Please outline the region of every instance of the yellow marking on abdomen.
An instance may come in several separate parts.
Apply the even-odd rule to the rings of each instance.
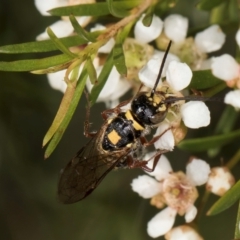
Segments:
[[[116,145],[121,138],[118,133],[114,130],[112,130],[107,136],[109,140],[110,140],[112,144]]]
[[[135,130],[144,130],[144,127],[141,125],[135,120],[134,119],[131,112],[129,111],[131,110],[128,110],[125,115],[127,119],[132,121],[133,122],[133,126]]]

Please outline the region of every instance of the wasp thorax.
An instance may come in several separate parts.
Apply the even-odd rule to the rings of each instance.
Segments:
[[[140,122],[146,125],[155,125],[163,121],[167,115],[168,105],[170,105],[164,102],[165,98],[165,94],[161,92],[157,92],[153,94],[144,92],[142,93],[141,93],[132,101],[131,108],[134,114]]]

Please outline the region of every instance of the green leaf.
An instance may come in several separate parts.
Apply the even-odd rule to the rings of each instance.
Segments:
[[[51,15],[58,16],[68,16],[72,14],[72,15],[77,16],[102,16],[110,14],[109,7],[108,9],[108,4],[105,2],[98,2],[100,3],[88,4],[83,4],[66,7],[61,7],[53,9],[49,11],[48,11]],[[113,4],[114,8],[123,9],[130,9],[137,6],[142,2],[138,0],[132,1],[119,1],[113,2]]]
[[[86,42],[95,42],[96,40],[96,38],[93,38],[91,34],[84,30],[80,25],[76,19],[73,15],[70,15],[69,19],[70,19],[72,25],[75,31],[81,38],[86,40]]]
[[[202,0],[197,4],[197,8],[201,10],[209,11],[221,4],[226,1],[229,1],[227,0],[210,0],[212,1],[206,0]]]
[[[86,60],[86,66],[90,81],[93,85],[97,83],[97,75],[96,70],[94,66],[91,58],[88,58],[87,62]]]
[[[111,14],[116,17],[121,18],[123,18],[129,15],[129,12],[125,10],[122,8],[118,8],[114,6],[114,1],[112,0],[106,0],[107,4],[108,4],[108,8],[110,13]]]
[[[23,53],[30,53],[47,52],[51,51],[58,50],[58,49],[54,43],[50,40],[45,40],[41,41],[35,42],[30,42],[18,44],[1,46],[0,49],[0,53],[10,54]],[[65,45],[67,47],[76,46],[84,44],[85,44],[88,42],[84,39],[82,39],[78,36],[68,36],[70,37],[59,38],[59,39],[63,45]]]
[[[106,61],[98,78],[97,84],[94,85],[91,91],[90,98],[91,106],[95,103],[101,91],[105,84],[108,79],[108,78],[113,66],[113,53],[111,52],[108,56],[108,57]]]
[[[120,43],[117,44],[116,43],[113,49],[113,62],[119,73],[124,76],[127,76],[127,69],[125,61],[124,53],[122,44]]]
[[[237,218],[236,222],[235,227],[234,239],[240,239],[240,227],[239,229],[240,223],[240,200],[239,202],[238,210],[237,214]]]
[[[79,74],[79,70],[80,66],[78,66],[74,68],[71,73],[70,79],[67,85],[67,88],[62,99],[60,106],[54,119],[43,140],[43,147],[47,144],[56,132],[58,129],[61,123],[65,117],[67,113],[69,107],[72,101],[75,91],[77,83],[77,79]]]
[[[231,206],[238,200],[240,199],[240,180],[229,190],[216,202],[214,204],[209,210],[207,213],[207,215],[215,215],[225,210]]]
[[[203,70],[199,71],[195,71],[193,72],[193,76],[190,84],[189,87],[190,88],[198,89],[198,90],[210,88],[215,86],[220,83],[223,83],[223,81],[213,76],[211,70]]]
[[[130,22],[130,23],[126,25],[123,29],[119,31],[116,37],[116,43],[113,49],[113,62],[118,71],[121,75],[125,76],[127,75],[127,71],[126,62],[125,56],[123,48],[123,43],[129,34],[130,31],[134,23],[135,22]]]
[[[62,43],[57,37],[51,29],[51,28],[48,27],[47,30],[47,32],[50,38],[54,43],[57,48],[61,51],[67,55],[68,55],[73,58],[77,57],[77,55],[73,53],[63,44]]]
[[[240,138],[240,130],[235,130],[235,131],[219,135],[208,137],[194,139],[184,140],[178,144],[178,147],[183,150],[187,150],[193,152],[197,152],[209,150],[210,148],[214,148],[223,146],[233,141],[238,138]]]
[[[219,121],[214,131],[214,134],[224,134],[230,132],[233,128],[238,118],[239,114],[232,106],[228,105],[227,104],[224,110],[219,119]],[[219,153],[220,149],[220,147],[216,147],[218,148],[209,149],[208,151],[208,155],[211,157],[213,157],[215,156]]]
[[[62,54],[54,56],[40,59],[33,59],[23,60],[8,62],[0,62],[0,70],[3,71],[30,71],[44,69],[49,68],[53,66],[69,63],[72,59],[69,55],[63,54]]]
[[[65,117],[62,121],[58,129],[55,133],[53,137],[48,145],[44,155],[45,159],[49,157],[56,147],[61,139],[75,111],[81,97],[86,83],[87,77],[87,71],[85,67],[84,67],[78,81],[75,93],[74,94],[72,101],[68,109],[67,113]]]

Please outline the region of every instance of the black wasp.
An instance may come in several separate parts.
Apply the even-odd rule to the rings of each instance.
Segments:
[[[165,119],[169,108],[173,102],[187,98],[176,98],[168,96],[166,93],[156,90],[160,79],[165,61],[171,45],[170,42],[165,53],[156,82],[153,88],[150,92],[139,92],[133,99],[121,103],[115,108],[106,110],[101,114],[105,121],[100,130],[96,133],[88,133],[89,122],[85,123],[85,135],[92,137],[86,146],[83,147],[61,172],[58,188],[58,197],[61,202],[67,204],[74,203],[83,199],[89,195],[100,183],[107,174],[112,170],[118,168],[134,168],[138,167],[148,171],[153,171],[162,153],[167,152],[167,150],[159,150],[154,157],[153,170],[147,167],[147,161],[139,160],[142,156],[141,151],[146,147],[157,141],[162,135],[153,138],[148,142],[144,136],[148,129],[156,126]],[[126,104],[131,103],[130,109],[125,111],[120,110]],[[89,108],[87,114],[89,117]]]

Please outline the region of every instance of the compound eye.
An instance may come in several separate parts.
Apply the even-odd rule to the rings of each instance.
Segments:
[[[159,124],[161,122],[165,119],[167,114],[167,110],[163,111],[157,113],[150,118],[150,120],[152,123],[152,124],[156,125],[154,124]]]

